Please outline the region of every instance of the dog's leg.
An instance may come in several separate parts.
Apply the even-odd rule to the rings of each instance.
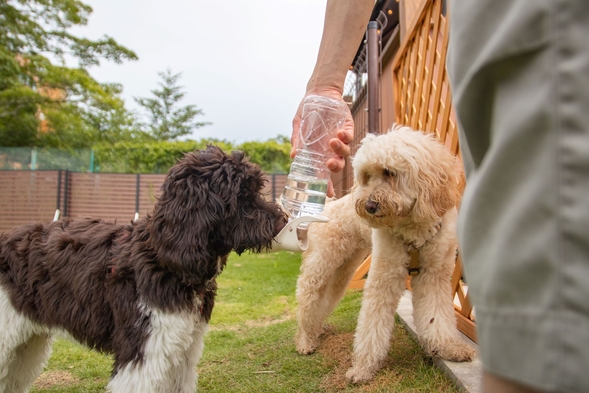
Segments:
[[[406,266],[409,262],[409,257],[405,251],[402,243],[397,239],[390,236],[387,229],[373,229],[373,250],[371,266],[365,285],[361,309],[355,335],[353,361],[352,366],[346,374],[347,379],[354,383],[370,380],[381,366],[387,355],[390,345],[390,340],[394,323],[396,309],[405,288],[405,279],[407,275],[407,270]]]
[[[113,393],[194,393],[196,389],[197,376],[196,367],[202,353],[203,347],[202,339],[208,327],[204,321],[198,321],[196,316],[186,312],[174,314],[167,313],[157,310],[151,310],[151,333],[145,345],[143,359],[136,362],[129,363],[116,370],[114,375],[107,387],[107,391]]]
[[[38,375],[42,372],[51,353],[51,348],[53,341],[52,336],[45,334],[33,334],[27,341],[16,348],[14,352],[14,356],[7,368],[4,383],[0,383],[0,391],[8,393],[22,393],[27,392],[34,382]]]
[[[13,393],[26,392],[43,369],[50,355],[52,340],[51,336],[47,334],[36,334],[32,322],[14,309],[7,294],[0,288],[0,324],[1,328],[0,337],[0,392]]]
[[[196,367],[203,353],[204,347],[204,337],[207,330],[207,325],[204,323],[200,323],[194,333],[194,338],[192,343],[187,352],[187,359],[181,366],[181,372],[178,373],[179,376],[177,386],[178,387],[173,390],[179,392],[193,393],[197,384],[198,376],[196,371]]]
[[[362,249],[355,252],[344,265],[337,270],[329,287],[328,293],[326,295],[327,300],[328,298],[327,306],[325,310],[325,317],[330,315],[343,297],[354,274],[358,268],[370,253],[370,249]]]
[[[327,255],[327,248],[318,248],[306,253],[301,273],[297,281],[296,296],[298,304],[297,318],[298,328],[295,340],[297,351],[302,354],[310,354],[314,352],[319,342],[319,337],[322,332],[322,324],[327,306],[327,301],[326,294],[330,282],[336,270],[340,265],[344,259],[338,259],[336,255]]]
[[[350,194],[340,199],[327,203],[324,213],[331,220],[324,224],[312,224],[309,228],[309,247],[303,255],[303,261],[296,291],[298,306],[297,320],[298,328],[295,341],[298,352],[302,354],[309,354],[314,352],[319,342],[319,337],[323,331],[323,322],[331,313],[341,299],[356,267],[362,261],[357,255],[362,250],[371,247],[371,229],[361,221],[355,210],[354,201]]]
[[[322,323],[333,311],[345,293],[352,276],[367,254],[367,250],[345,250],[347,255],[353,254],[351,257],[342,257],[344,261],[342,265],[338,256],[333,254],[334,248],[322,246],[321,250],[326,253],[315,251],[311,256],[309,254],[297,283],[298,319],[298,328],[296,342],[298,352],[302,354],[312,354],[319,344],[319,337],[323,331]]]
[[[413,315],[419,340],[426,351],[431,355],[435,355],[451,361],[470,361],[475,355],[475,350],[460,338],[456,323],[450,281],[454,266],[456,254],[456,247],[453,241],[448,242],[441,233],[440,242],[426,245],[420,252],[420,261],[421,267],[420,274],[412,278],[413,306]]]

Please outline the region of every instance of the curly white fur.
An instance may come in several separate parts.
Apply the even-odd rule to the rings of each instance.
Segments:
[[[427,352],[454,361],[471,360],[475,353],[473,348],[460,339],[455,320],[450,283],[456,255],[457,243],[455,234],[456,206],[459,196],[459,171],[455,159],[434,136],[405,127],[395,127],[388,134],[367,136],[353,159],[354,172],[356,183],[351,194],[327,206],[326,214],[331,220],[326,224],[312,226],[309,230],[309,247],[303,256],[302,272],[297,283],[297,299],[299,303],[297,350],[305,354],[313,352],[318,344],[322,321],[337,305],[355,270],[372,244],[372,261],[365,287],[354,343],[353,366],[347,371],[347,378],[354,383],[370,380],[382,365],[388,353],[396,309],[404,290],[410,259],[409,250],[419,249],[420,273],[412,280],[414,315],[418,338]]]

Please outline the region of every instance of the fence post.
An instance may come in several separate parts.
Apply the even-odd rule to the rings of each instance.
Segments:
[[[367,34],[367,65],[368,87],[367,104],[368,102],[368,132],[376,134],[379,134],[379,99],[378,95],[379,89],[379,68],[378,21],[370,21],[368,25]]]
[[[139,216],[139,205],[140,185],[140,173],[136,174],[136,184],[135,203],[135,215],[134,220],[138,220]]]
[[[57,193],[56,210],[55,212],[53,221],[57,221],[60,217],[60,212],[61,192],[61,180],[62,170],[58,170],[57,187]]]
[[[274,172],[272,175],[272,201],[275,202],[276,202],[276,175]]]
[[[64,182],[64,200],[63,213],[63,217],[67,217],[68,215],[69,191],[69,170],[65,170],[64,173],[65,177]]]
[[[91,149],[90,160],[90,165],[89,170],[92,174],[93,173],[95,172],[95,158],[94,151],[95,150]]]
[[[36,148],[33,148],[31,151],[31,162],[30,169],[32,170],[36,170],[37,164],[37,152]]]

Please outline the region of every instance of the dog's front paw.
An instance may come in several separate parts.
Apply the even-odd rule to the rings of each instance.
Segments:
[[[314,353],[316,349],[316,346],[310,345],[303,345],[297,344],[297,352],[303,355],[309,355]]]
[[[475,349],[470,346],[462,341],[457,340],[446,346],[442,348],[437,349],[433,351],[433,354],[442,358],[446,360],[457,362],[467,362],[471,361],[476,357],[476,353]]]
[[[346,373],[346,379],[350,382],[356,384],[366,382],[370,380],[374,377],[374,373],[364,368],[353,366]]]
[[[305,334],[298,334],[296,341],[296,348],[298,353],[305,355],[309,355],[315,352],[318,346],[319,341],[318,338],[312,339],[309,335]]]

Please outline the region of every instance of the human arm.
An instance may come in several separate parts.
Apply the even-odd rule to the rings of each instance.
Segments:
[[[343,87],[346,76],[366,29],[374,4],[374,0],[328,0],[327,5],[323,33],[315,67],[307,85],[305,96],[316,94],[342,100]],[[353,140],[354,126],[351,114],[348,110],[344,126],[337,134],[337,138],[330,139],[330,146],[335,153],[334,157],[328,160],[327,165],[331,171],[338,172],[342,170],[345,164],[344,158],[350,154],[349,143]],[[293,133],[291,139],[293,147],[290,154],[292,159],[296,154],[296,148],[301,119],[302,105],[302,100],[293,120]],[[333,195],[333,190],[327,193]]]

